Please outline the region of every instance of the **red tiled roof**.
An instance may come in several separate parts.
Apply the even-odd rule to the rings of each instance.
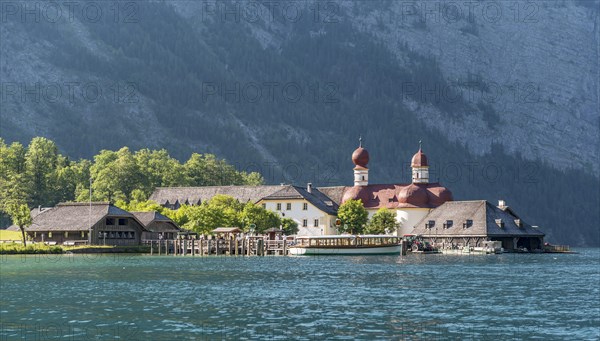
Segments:
[[[432,183],[428,184],[378,184],[363,186],[346,187],[342,199],[342,203],[351,199],[360,199],[363,203],[364,207],[368,209],[389,208],[387,209],[402,208],[434,208],[439,206],[448,201],[453,201],[452,192],[438,183]]]

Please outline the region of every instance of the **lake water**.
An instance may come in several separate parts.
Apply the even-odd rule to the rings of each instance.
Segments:
[[[543,340],[600,340],[600,249],[580,249],[578,254],[514,254],[469,256],[449,255],[429,255],[349,257],[195,257],[111,255],[70,255],[0,256],[0,340],[95,340],[276,339],[321,340],[325,339],[476,340],[534,339]]]

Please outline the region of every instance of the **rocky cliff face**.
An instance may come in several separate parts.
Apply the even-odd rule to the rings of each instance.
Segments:
[[[542,160],[560,169],[575,168],[598,175],[599,118],[598,11],[593,2],[553,1],[503,3],[467,2],[461,4],[426,1],[401,1],[268,2],[261,5],[256,2],[167,2],[177,13],[163,20],[185,20],[193,32],[183,32],[213,49],[219,48],[204,39],[216,27],[227,30],[236,25],[251,39],[269,54],[283,54],[304,29],[316,40],[348,22],[344,44],[354,49],[362,49],[352,37],[356,29],[395,55],[392,68],[414,69],[428,63],[437,71],[434,79],[400,78],[390,85],[390,94],[412,111],[426,126],[439,131],[449,140],[464,143],[475,154],[489,153],[493,143],[503,145],[511,153],[518,152],[532,160]],[[121,63],[121,57],[111,44],[94,34],[99,26],[116,26],[123,30],[133,29],[145,20],[152,20],[150,4],[134,3],[100,11],[84,2],[74,9],[64,6],[31,5],[24,2],[12,2],[3,6],[2,52],[1,65],[3,84],[3,135],[24,139],[36,135],[49,135],[61,142],[54,126],[69,124],[62,116],[55,120],[56,111],[71,112],[68,121],[108,127],[111,120],[122,120],[122,127],[117,128],[116,136],[127,134],[146,144],[159,145],[163,134],[156,99],[146,93],[138,79],[119,80],[102,73],[74,72],[67,55],[77,50],[79,59],[93,58],[108,63]],[[262,155],[271,160],[275,159],[244,124],[240,129]],[[61,36],[50,37],[38,34],[46,25]],[[311,133],[291,128],[301,141]],[[197,142],[191,148],[211,145],[210,141]],[[89,154],[93,151],[76,148],[76,154]],[[75,149],[66,141],[63,145],[66,150]],[[259,134],[260,124],[252,129]],[[200,110],[190,114],[201,116]],[[332,47],[324,44],[323,51]]]
[[[407,164],[421,138],[436,169],[431,176],[451,186],[457,199],[505,199],[525,211],[532,224],[547,225],[551,235],[584,244],[598,232],[572,233],[568,227],[581,216],[596,225],[598,201],[598,193],[589,188],[598,184],[600,142],[598,1],[456,2],[383,1],[245,1],[188,1],[37,3],[16,1],[2,4],[0,39],[0,134],[5,140],[26,142],[35,135],[50,137],[71,157],[89,157],[99,150],[124,146],[165,148],[181,159],[193,152],[213,152],[245,169],[261,171],[269,183],[310,181],[318,185],[350,184],[352,180],[349,154],[356,146],[356,138],[362,134],[372,155],[370,178],[375,182],[404,182],[410,180]],[[545,186],[550,181],[572,187]],[[469,168],[474,162],[478,168],[474,176]],[[577,202],[575,212],[564,208]]]
[[[420,96],[433,98],[433,104],[422,106],[412,103],[414,110],[427,125],[443,132],[449,139],[466,143],[473,153],[489,153],[492,143],[502,144],[511,152],[520,152],[528,158],[546,160],[556,167],[563,169],[572,167],[584,169],[598,175],[599,117],[599,53],[598,8],[593,6],[593,1],[583,3],[554,1],[526,2],[466,2],[461,4],[423,1],[419,2],[399,2],[390,2],[389,7],[369,10],[355,3],[344,3],[348,13],[353,13],[353,24],[363,31],[370,33],[393,51],[401,65],[407,63],[407,50],[436,60],[447,83],[429,89],[422,84],[406,84],[404,92],[417,92]],[[475,110],[458,112],[459,120],[446,112],[435,103],[456,101],[454,94],[475,105]]]

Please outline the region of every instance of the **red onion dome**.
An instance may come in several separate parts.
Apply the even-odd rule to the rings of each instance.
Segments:
[[[421,148],[420,147],[418,151],[412,158],[411,163],[411,167],[424,167],[428,166],[428,163],[427,156],[423,153]]]
[[[352,155],[352,161],[355,165],[360,167],[367,168],[367,165],[369,161],[369,154],[367,150],[361,146],[354,151]]]

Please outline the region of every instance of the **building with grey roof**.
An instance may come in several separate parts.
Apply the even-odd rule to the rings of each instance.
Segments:
[[[150,212],[131,212],[144,226],[147,231],[142,232],[142,240],[174,239],[177,235],[177,233],[183,230],[173,221],[169,218],[159,213],[159,212],[152,211]]]
[[[261,199],[281,189],[281,186],[274,185],[252,186],[235,186],[214,186],[192,187],[157,187],[148,199],[156,202],[160,205],[172,209],[177,209],[183,205],[197,205],[209,200],[213,197],[220,194],[230,196],[236,199],[241,203],[245,203],[249,202],[256,203]]]
[[[130,213],[106,202],[95,202],[93,203],[59,203],[56,207],[42,209],[38,208],[32,211],[33,224],[26,228],[26,234],[33,240],[37,242],[46,242],[60,244],[88,243],[91,230],[91,243],[96,245],[100,244],[113,245],[138,245],[141,241],[142,233],[146,230],[143,223]],[[19,229],[15,225],[11,229]]]
[[[542,249],[545,234],[536,227],[530,225],[523,220],[501,200],[498,207],[485,200],[476,200],[474,201],[449,201],[434,209],[414,226],[412,234],[421,235],[424,239],[436,244],[441,244],[445,247],[454,246],[467,246],[478,247],[483,246],[483,241],[501,241],[504,249],[509,251],[524,248],[531,251]]]

